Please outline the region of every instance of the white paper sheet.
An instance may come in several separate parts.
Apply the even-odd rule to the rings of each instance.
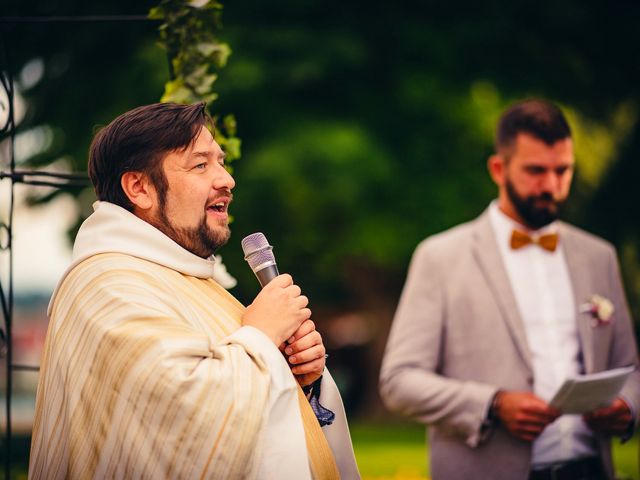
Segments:
[[[556,393],[549,403],[563,413],[568,414],[577,414],[589,412],[602,407],[608,406],[616,398],[629,375],[635,370],[635,366],[629,366],[591,374],[577,376],[566,380]]]

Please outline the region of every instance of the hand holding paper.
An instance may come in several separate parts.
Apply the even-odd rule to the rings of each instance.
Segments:
[[[610,406],[618,396],[621,389],[630,374],[635,370],[635,366],[630,366],[587,375],[582,375],[566,380],[550,401],[550,405],[566,414],[589,413],[601,408]]]
[[[526,441],[534,441],[542,432],[546,426],[557,418],[560,412],[554,408],[550,407],[544,400],[530,392],[518,392],[500,391],[497,395],[495,409],[495,413],[504,427],[514,436]]]
[[[586,414],[583,417],[588,426],[593,430],[602,433],[610,435],[623,435],[628,433],[633,419],[632,414],[629,407],[622,398],[616,398],[610,407],[601,408]]]

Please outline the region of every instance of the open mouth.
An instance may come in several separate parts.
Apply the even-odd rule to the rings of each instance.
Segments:
[[[223,200],[219,200],[212,204],[207,207],[207,210],[219,213],[226,213],[228,209],[229,201],[230,200],[224,199]]]

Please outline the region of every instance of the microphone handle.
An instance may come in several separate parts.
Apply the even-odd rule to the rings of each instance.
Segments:
[[[259,270],[254,272],[262,288],[263,288],[272,280],[279,275],[279,272],[276,264],[272,264],[265,267]]]

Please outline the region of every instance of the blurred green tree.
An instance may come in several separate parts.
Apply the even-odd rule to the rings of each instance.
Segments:
[[[309,294],[319,323],[341,311],[357,312],[371,331],[365,354],[370,365],[377,365],[412,250],[422,238],[479,214],[496,194],[484,164],[492,149],[493,128],[500,112],[509,102],[527,96],[542,96],[558,102],[568,111],[576,133],[578,171],[566,218],[616,243],[635,317],[640,318],[640,220],[632,199],[640,168],[636,159],[640,151],[638,42],[636,36],[640,4],[630,1],[578,0],[526,2],[393,2],[281,0],[274,2],[246,1],[226,4],[224,39],[235,48],[224,74],[216,78],[216,112],[234,112],[240,122],[244,160],[235,165],[234,240],[222,251],[230,271],[240,279],[236,295],[248,302],[257,290],[251,272],[244,266],[238,240],[255,229],[267,233],[283,271],[290,271]],[[27,109],[19,129],[45,128],[48,141],[33,155],[20,159],[26,165],[39,166],[62,161],[67,169],[84,170],[92,126],[105,123],[128,108],[158,100],[169,77],[166,55],[155,46],[157,23],[110,24],[3,24],[3,41]],[[127,13],[143,13],[158,4],[152,1],[97,0],[88,4],[62,0],[30,4],[9,0],[4,15]],[[44,67],[40,80],[32,85],[28,79],[39,61]],[[79,195],[85,211],[92,194]],[[371,369],[368,389],[375,383],[375,368]]]

